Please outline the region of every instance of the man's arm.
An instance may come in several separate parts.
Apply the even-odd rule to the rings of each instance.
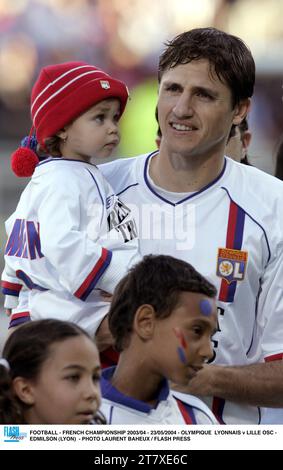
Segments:
[[[279,360],[270,362],[255,364],[247,366],[227,366],[205,365],[185,387],[173,383],[172,388],[178,391],[200,396],[214,396],[231,401],[257,406],[266,407],[283,407],[283,360]]]

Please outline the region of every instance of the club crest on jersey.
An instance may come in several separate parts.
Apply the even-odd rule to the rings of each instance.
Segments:
[[[218,251],[217,265],[217,269],[216,274],[223,279],[229,284],[235,281],[241,281],[244,279],[246,268],[248,256],[248,252],[244,251],[226,248],[219,248]]]
[[[109,81],[104,80],[100,80],[101,87],[104,89],[109,89],[110,87],[110,85]]]

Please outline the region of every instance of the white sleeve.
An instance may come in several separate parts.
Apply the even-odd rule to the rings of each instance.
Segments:
[[[264,361],[270,361],[283,358],[283,244],[277,247],[277,253],[273,256],[273,260],[268,264],[262,279],[261,290],[258,301],[257,316],[257,333],[256,335],[258,359]]]
[[[16,273],[10,272],[10,268],[5,265],[1,278],[1,283],[2,293],[5,297],[4,304],[4,308],[11,309],[17,307],[19,294],[22,288],[22,284],[20,280],[16,277]],[[9,268],[9,273],[8,271]]]
[[[111,249],[103,247],[98,242],[100,235],[102,216],[106,209],[103,204],[102,188],[90,183],[89,188],[85,179],[79,181],[75,178],[69,178],[59,181],[57,176],[46,188],[39,206],[38,215],[41,245],[42,252],[58,273],[62,285],[70,292],[81,300],[85,300],[94,288],[98,287],[108,292],[112,293],[117,283],[125,273],[126,269],[123,259],[123,253],[112,253]],[[92,227],[96,227],[96,231],[90,239],[87,232],[87,217],[89,200],[98,207],[92,216]]]
[[[29,295],[30,291],[24,287],[23,288],[20,292],[18,300],[18,305],[12,309],[12,312],[10,318],[9,328],[16,326],[17,326],[26,322],[30,321],[29,300]]]
[[[11,296],[9,295],[5,295],[4,300],[4,308],[7,309],[12,309],[17,307],[18,303],[18,297]]]

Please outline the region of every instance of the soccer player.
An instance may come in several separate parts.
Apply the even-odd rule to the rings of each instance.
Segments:
[[[282,290],[283,268],[283,185],[281,181],[253,167],[239,164],[224,157],[226,144],[232,125],[239,125],[249,111],[255,76],[255,64],[250,51],[241,39],[213,28],[201,28],[182,33],[168,43],[159,60],[158,120],[162,135],[159,150],[136,158],[117,160],[100,167],[123,202],[132,206],[139,221],[140,253],[168,254],[190,262],[201,274],[210,279],[217,288],[217,303],[219,315],[218,331],[214,338],[214,356],[209,365],[205,365],[190,382],[185,391],[203,397],[222,423],[256,424],[261,422],[262,407],[283,407],[283,299]]]

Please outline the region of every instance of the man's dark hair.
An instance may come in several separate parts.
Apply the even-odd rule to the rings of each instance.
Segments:
[[[159,59],[158,78],[160,83],[163,73],[167,70],[181,64],[185,64],[194,60],[207,59],[210,63],[212,73],[215,72],[220,81],[227,84],[231,91],[232,95],[232,104],[233,108],[242,100],[251,97],[253,93],[255,78],[255,64],[251,52],[244,42],[239,38],[214,28],[210,27],[208,28],[197,28],[181,34],[165,44],[167,47],[161,55]]]
[[[109,313],[109,327],[115,341],[115,346],[118,351],[122,351],[131,332],[134,319],[137,309],[145,303],[153,306],[157,318],[165,318],[169,316],[174,308],[178,305],[180,292],[191,292],[200,293],[211,298],[216,296],[216,288],[187,262],[170,256],[162,255],[149,255],[144,257],[142,261],[135,265],[119,283],[116,288],[113,297]]]

